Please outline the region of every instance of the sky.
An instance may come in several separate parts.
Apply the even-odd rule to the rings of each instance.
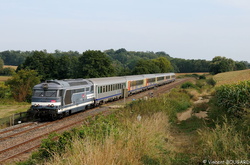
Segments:
[[[250,0],[0,0],[0,51],[11,50],[19,50],[23,51],[42,50],[46,49],[48,53],[56,50],[67,51],[77,51],[81,53],[87,50],[101,50],[116,49],[124,48],[128,51],[152,51],[154,52],[163,51],[175,58],[212,60],[216,56],[220,56],[232,59],[236,61],[246,61],[250,62]]]

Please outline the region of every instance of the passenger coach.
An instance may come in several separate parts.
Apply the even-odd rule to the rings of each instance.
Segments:
[[[126,79],[123,77],[109,77],[105,78],[97,78],[87,79],[90,81],[94,84],[94,88],[95,106],[102,104],[106,102],[116,100],[121,98],[124,96],[123,89],[127,88],[126,87]]]

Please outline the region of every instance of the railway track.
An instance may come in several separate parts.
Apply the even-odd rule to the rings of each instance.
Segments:
[[[31,151],[38,148],[40,146],[41,140],[53,132],[62,132],[70,129],[74,127],[82,124],[88,117],[93,116],[99,115],[100,113],[107,114],[111,113],[108,106],[125,101],[123,100],[119,100],[114,102],[108,103],[101,107],[97,107],[83,112],[84,113],[79,113],[66,117],[62,119],[51,122],[45,122],[41,123],[37,122],[21,124],[12,128],[9,128],[0,132],[0,164],[4,164],[6,162],[23,160],[29,156]],[[190,79],[177,79],[175,82],[149,90],[149,91],[142,92],[138,94],[130,96],[126,101],[142,98],[149,95],[147,94],[154,92],[154,97],[167,92],[173,88]]]

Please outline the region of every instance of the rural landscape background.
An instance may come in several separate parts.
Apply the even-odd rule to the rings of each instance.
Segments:
[[[83,78],[117,76],[136,74],[175,72],[178,78],[193,78],[187,82],[165,94],[146,100],[131,101],[123,108],[115,110],[113,114],[108,116],[99,116],[88,120],[85,125],[59,135],[53,134],[44,140],[39,150],[34,153],[27,161],[17,163],[19,164],[148,164],[152,165],[159,164],[224,164],[228,163],[249,164],[250,158],[250,117],[249,113],[250,79],[249,63],[245,61],[234,61],[225,57],[214,57],[212,61],[200,60],[189,60],[172,58],[164,52],[144,52],[128,51],[124,48],[116,50],[99,51],[89,50],[82,53],[70,51],[64,52],[57,50],[52,54],[45,51],[8,51],[0,52],[0,117],[3,118],[19,112],[24,112],[29,108],[32,91],[32,87],[36,84],[47,79]],[[57,141],[52,140],[54,136],[59,136]],[[7,127],[2,122],[1,128]],[[137,115],[141,116],[140,121]]]

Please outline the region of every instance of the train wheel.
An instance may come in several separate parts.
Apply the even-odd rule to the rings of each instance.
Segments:
[[[52,120],[57,120],[58,118],[57,114],[52,114],[51,117]]]

